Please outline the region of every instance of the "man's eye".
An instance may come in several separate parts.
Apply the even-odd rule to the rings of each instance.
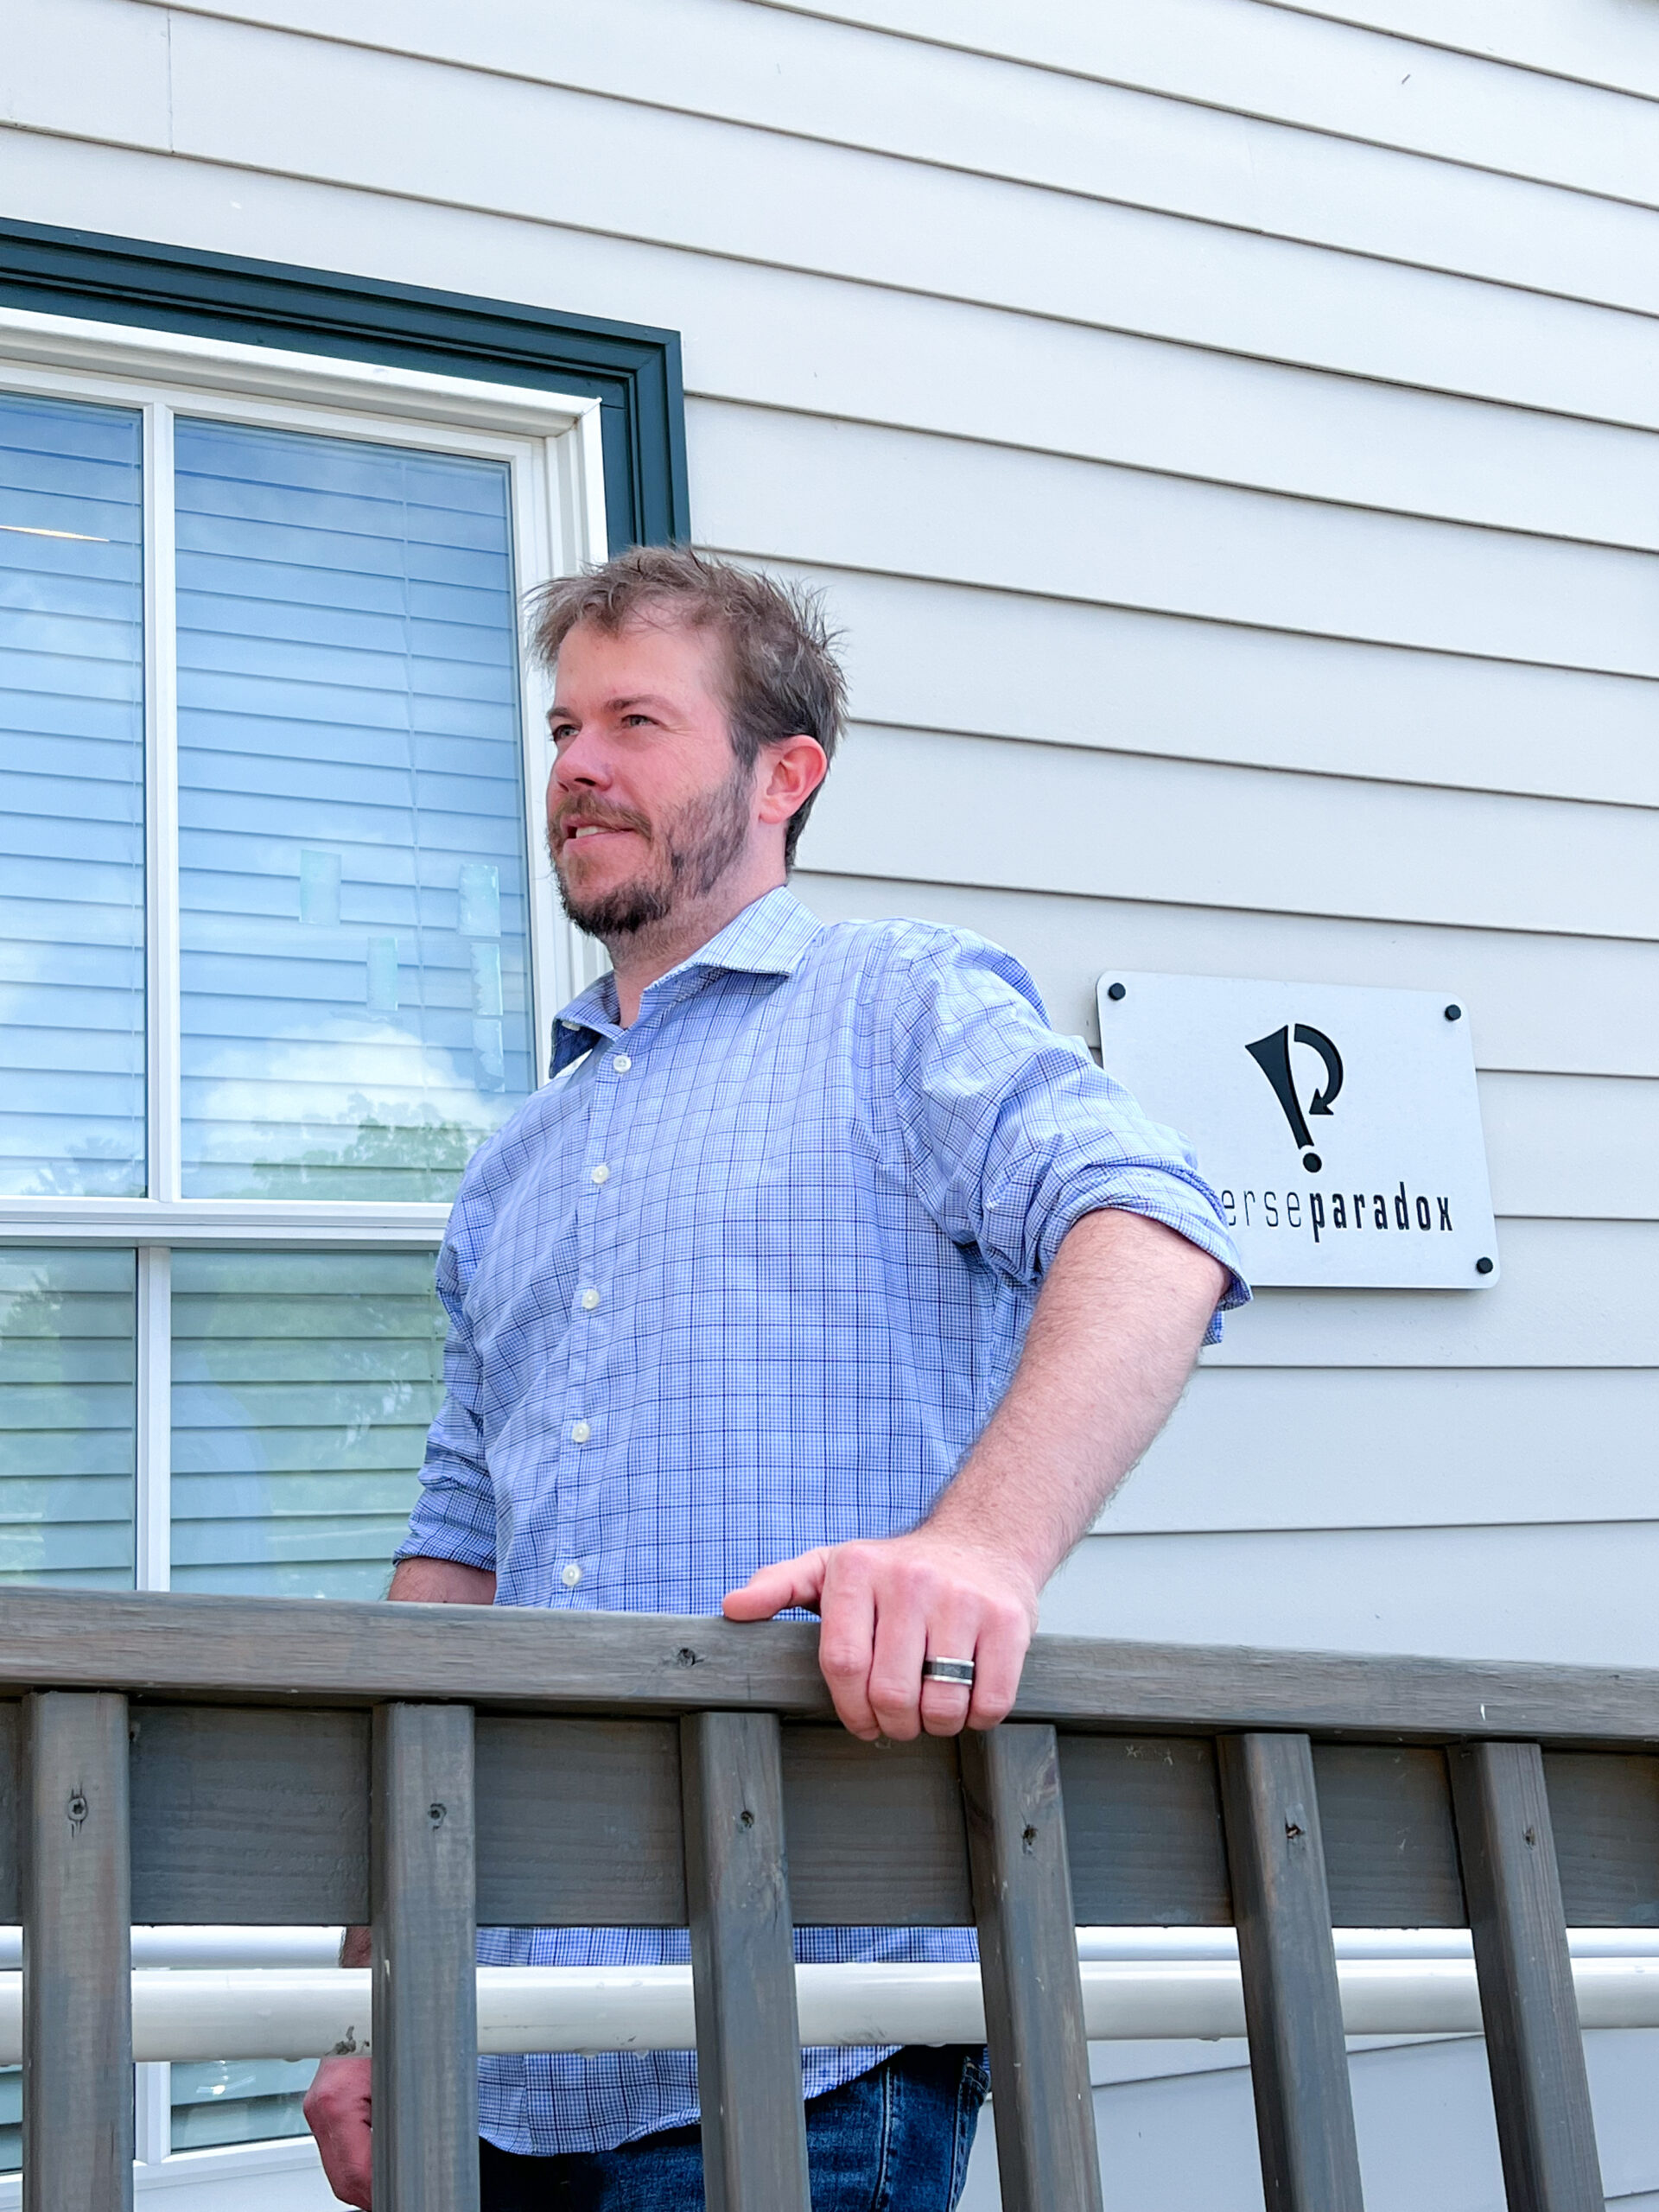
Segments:
[[[574,726],[567,722],[550,723],[550,735],[556,747],[574,734]]]

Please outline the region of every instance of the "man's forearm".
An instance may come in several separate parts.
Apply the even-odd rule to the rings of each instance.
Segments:
[[[397,1562],[387,1594],[390,1600],[404,1602],[488,1605],[493,1602],[496,1579],[493,1573],[452,1561],[423,1557],[410,1557]],[[342,1967],[368,1967],[372,1958],[372,1933],[367,1927],[352,1927],[344,1930],[339,1961]]]
[[[392,1601],[488,1605],[493,1602],[496,1586],[495,1573],[441,1559],[416,1556],[402,1559],[396,1567],[387,1594]]]
[[[1171,1229],[1141,1215],[1109,1209],[1086,1216],[1065,1237],[1048,1271],[1014,1379],[995,1415],[923,1526],[1020,1562],[1036,1589],[1041,1588],[1157,1434],[1181,1395],[1227,1278],[1219,1263]]]

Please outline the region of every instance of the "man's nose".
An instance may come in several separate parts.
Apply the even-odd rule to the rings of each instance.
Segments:
[[[556,755],[552,773],[552,786],[564,791],[585,788],[604,788],[610,781],[610,771],[601,741],[585,733],[579,733],[566,739]]]

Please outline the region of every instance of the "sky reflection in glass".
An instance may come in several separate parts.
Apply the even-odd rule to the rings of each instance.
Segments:
[[[144,771],[141,417],[135,412],[43,399],[0,397],[0,1195],[141,1196],[145,1179]]]
[[[176,424],[185,1191],[186,1196],[401,1199],[447,1198],[473,1149],[532,1088],[525,837],[508,473],[504,463],[183,418]]]

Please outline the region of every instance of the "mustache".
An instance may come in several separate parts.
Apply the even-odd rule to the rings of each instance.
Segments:
[[[570,817],[580,817],[584,823],[607,829],[633,830],[648,837],[652,834],[649,819],[640,812],[574,798],[557,809],[550,825],[550,842],[559,847],[566,841],[566,827]]]

